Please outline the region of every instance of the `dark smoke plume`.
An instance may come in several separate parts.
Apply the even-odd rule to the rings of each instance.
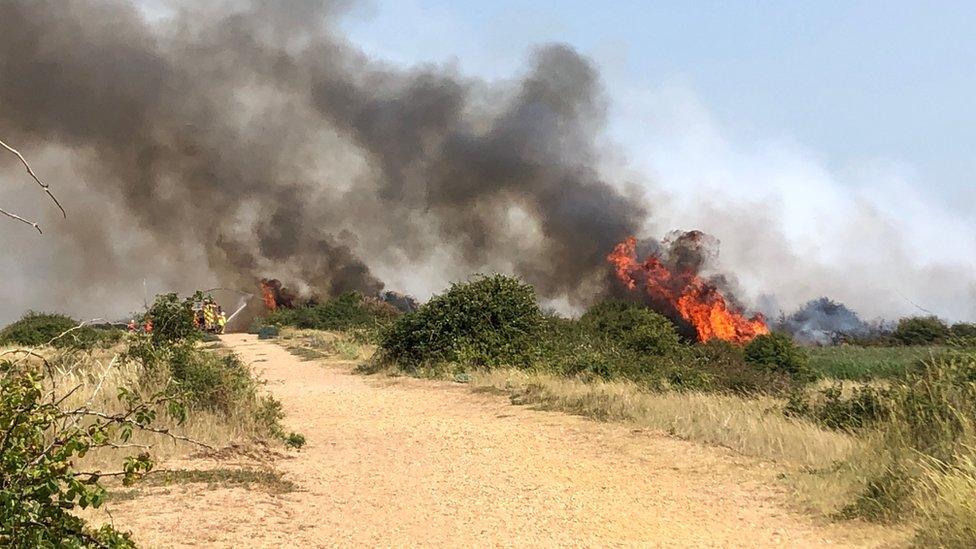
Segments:
[[[71,238],[80,248],[99,254],[91,269],[74,269],[82,282],[111,284],[108,273],[124,273],[133,262],[151,262],[177,279],[192,250],[200,250],[219,284],[253,289],[260,278],[275,277],[310,294],[329,295],[354,289],[374,296],[385,286],[372,271],[379,262],[421,264],[445,250],[458,273],[492,269],[520,274],[548,298],[585,302],[603,277],[606,253],[621,239],[637,232],[648,213],[640,202],[599,177],[594,142],[604,123],[604,101],[593,64],[566,46],[545,46],[534,52],[527,73],[515,84],[493,85],[431,66],[399,71],[363,55],[334,30],[345,2],[255,0],[217,3],[218,8],[179,3],[173,18],[150,24],[132,3],[119,0],[0,0],[0,125],[7,138],[25,147],[57,144],[68,164],[106,203],[91,199],[84,206],[118,207],[152,243],[122,252],[114,244],[119,238],[97,212],[68,204]]]

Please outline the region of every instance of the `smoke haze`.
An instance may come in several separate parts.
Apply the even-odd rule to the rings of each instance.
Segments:
[[[60,220],[11,158],[0,156],[0,204],[29,217],[42,217],[43,239],[10,222],[0,226],[0,243],[7,259],[0,266],[10,297],[0,309],[0,322],[17,317],[28,307],[63,310],[79,317],[119,316],[141,306],[145,293],[223,286],[255,291],[258,279],[272,276],[303,292],[405,290],[421,297],[480,270],[522,275],[549,302],[569,309],[586,304],[605,287],[606,254],[627,235],[659,236],[673,229],[703,229],[723,242],[715,271],[732,272],[745,301],[790,309],[820,294],[834,296],[871,316],[905,311],[893,287],[953,318],[973,316],[973,269],[942,257],[912,257],[913,245],[888,213],[859,202],[856,212],[838,211],[818,244],[830,244],[812,254],[802,235],[785,224],[792,202],[763,206],[761,195],[743,190],[743,173],[723,167],[729,145],[690,135],[701,121],[678,108],[645,129],[663,136],[646,156],[653,165],[631,171],[621,153],[605,149],[609,108],[596,64],[566,45],[543,45],[529,53],[522,73],[502,83],[461,74],[451,63],[401,67],[370,57],[344,38],[337,24],[351,3],[338,1],[171,3],[170,16],[149,21],[133,3],[119,0],[0,0],[0,133],[25,153],[68,210],[68,220]],[[706,192],[694,167],[717,166],[708,175],[722,181],[721,192]],[[859,254],[863,241],[871,242],[876,255]],[[972,242],[957,251],[976,258]]]

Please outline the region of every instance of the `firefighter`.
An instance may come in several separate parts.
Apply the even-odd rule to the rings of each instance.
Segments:
[[[205,321],[204,326],[205,331],[214,332],[217,330],[217,320],[216,305],[212,298],[208,298],[205,302],[203,306],[204,317]]]
[[[227,318],[221,306],[217,305],[217,333],[223,333],[227,322]]]

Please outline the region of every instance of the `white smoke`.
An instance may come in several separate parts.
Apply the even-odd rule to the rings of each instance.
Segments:
[[[615,94],[614,134],[624,141],[633,172],[650,174],[650,189],[665,191],[668,204],[654,208],[652,233],[674,229],[700,229],[721,239],[721,267],[736,276],[753,303],[770,294],[777,305],[788,313],[807,301],[825,295],[845,303],[866,318],[889,317],[921,313],[919,306],[951,320],[976,319],[976,219],[947,204],[943,195],[930,188],[902,162],[872,158],[851,166],[832,168],[812,150],[788,138],[735,135],[716,121],[692,90],[681,84],[670,84],[654,93]]]

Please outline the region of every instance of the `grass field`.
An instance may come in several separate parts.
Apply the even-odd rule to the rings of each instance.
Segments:
[[[852,346],[836,346],[832,347],[817,347],[808,349],[810,367],[819,377],[846,380],[866,381],[864,380],[890,378],[903,372],[921,360],[937,354],[946,348],[937,346],[863,347]]]

